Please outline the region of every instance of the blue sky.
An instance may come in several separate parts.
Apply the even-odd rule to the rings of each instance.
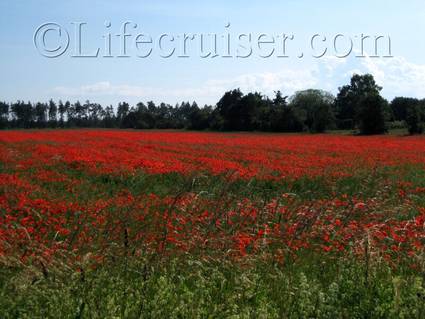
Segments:
[[[298,90],[310,88],[324,89],[336,93],[338,87],[348,82],[352,73],[372,73],[384,88],[383,95],[389,99],[401,95],[425,97],[425,2],[421,0],[400,1],[396,0],[320,1],[293,0],[285,1],[180,1],[130,1],[94,0],[88,1],[16,0],[12,1],[0,0],[0,71],[0,100],[13,101],[18,99],[35,101],[56,100],[90,100],[105,104],[115,104],[124,100],[133,103],[151,100],[172,103],[195,100],[202,104],[215,104],[224,91],[238,87],[245,91],[259,91],[269,96],[278,89],[289,95]],[[233,49],[238,45],[236,37],[240,34],[253,34],[253,55],[248,58],[237,58],[235,50],[233,58],[199,58],[198,41],[188,42],[189,58],[161,58],[156,39],[163,33],[178,36],[186,34],[218,34],[219,38],[227,33],[231,35]],[[34,47],[33,38],[36,29],[46,22],[56,22],[71,35],[69,49],[59,58],[46,58]],[[391,37],[393,58],[356,58],[354,53],[361,49],[359,39],[360,34]],[[262,33],[272,36],[287,34],[295,37],[288,45],[288,58],[279,58],[274,55],[268,58],[259,58],[255,38]],[[129,30],[132,35],[128,41],[129,58],[103,58],[104,35],[109,32],[113,33],[111,45],[114,57],[119,54],[120,40],[116,35],[125,21],[137,23],[139,27]],[[89,53],[100,47],[100,56],[96,58],[72,58],[75,43],[73,22],[85,22],[82,35],[83,53]],[[152,36],[154,42],[151,57],[139,58],[131,40],[139,33]],[[353,53],[346,58],[336,58],[332,39],[338,34],[344,34],[344,41],[338,43],[343,47],[353,38]],[[316,34],[327,37],[327,42],[317,42],[320,49],[327,47],[328,51],[324,58],[312,58],[311,37]],[[47,47],[56,47],[55,33],[51,32],[47,38]],[[366,42],[366,53],[372,54],[373,46]],[[105,21],[111,21],[110,29],[105,27]],[[381,55],[387,51],[384,44]],[[302,51],[305,57],[297,58]]]

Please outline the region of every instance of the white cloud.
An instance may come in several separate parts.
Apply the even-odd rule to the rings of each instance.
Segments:
[[[384,87],[384,92],[385,92],[394,96],[399,95],[405,95],[417,97],[425,97],[425,65],[411,63],[402,57],[379,59],[367,57],[363,60],[362,65],[366,71],[374,75],[379,84]]]
[[[209,80],[197,87],[167,89],[167,88],[141,86],[122,84],[113,84],[108,81],[104,81],[78,87],[67,87],[61,86],[53,89],[53,93],[62,97],[83,98],[91,98],[100,96],[129,97],[141,99],[154,99],[157,97],[164,99],[169,99],[177,101],[186,100],[215,101],[226,91],[231,89],[238,88],[245,92],[254,91],[258,91],[265,94],[272,94],[274,91],[279,90],[292,93],[305,88],[315,86],[320,82],[317,76],[317,69],[313,68],[312,70],[298,70],[288,69],[278,72],[270,72],[251,74],[246,74],[227,79],[217,79]]]
[[[335,70],[347,64],[348,59],[346,58],[339,58],[335,56],[325,56],[318,60],[319,65],[320,64],[321,64],[326,72],[326,77],[330,78],[334,76]]]
[[[269,96],[276,90],[280,90],[286,94],[291,94],[298,90],[313,88],[320,88],[329,90],[336,93],[338,87],[348,82],[353,73],[361,74],[370,73],[374,75],[378,84],[384,87],[383,94],[389,98],[399,95],[425,97],[425,65],[416,64],[409,62],[403,57],[385,58],[357,58],[341,59],[334,57],[326,57],[315,61],[314,66],[282,69],[275,72],[269,72],[246,74],[224,79],[209,79],[197,86],[172,88],[160,87],[152,87],[140,85],[115,84],[108,81],[104,81],[78,87],[55,87],[52,92],[61,97],[87,99],[92,98],[96,99],[100,98],[121,99],[129,98],[133,100],[150,100],[175,102],[185,100],[195,100],[201,103],[215,103],[225,91],[239,87],[244,92],[258,91]]]
[[[317,70],[314,68],[310,70],[306,69],[293,70],[295,69],[285,69],[279,72],[268,72],[252,74],[247,74],[235,77],[236,78],[221,80],[213,80],[207,81],[206,86],[213,86],[222,91],[235,88],[241,88],[242,91],[259,91],[263,93],[269,94],[277,90],[281,90],[285,92],[292,92],[303,89],[306,87],[316,86],[319,81],[318,77],[316,76]]]
[[[147,95],[152,94],[152,89],[139,86],[123,85],[114,85],[107,81],[99,82],[93,84],[85,85],[78,87],[56,87],[53,91],[60,95],[73,96],[84,96],[103,95],[107,95],[130,96],[143,97]]]
[[[365,57],[363,58],[352,57],[339,61],[335,58],[327,59],[323,66],[322,77],[326,77],[329,81],[326,83],[332,83],[330,90],[334,91],[337,87],[349,82],[350,79],[353,74],[364,74],[369,73],[373,75],[377,83],[383,87],[383,95],[388,98],[401,95],[406,96],[420,97],[421,98],[425,97],[425,65],[412,63],[408,61],[403,57],[381,58]]]

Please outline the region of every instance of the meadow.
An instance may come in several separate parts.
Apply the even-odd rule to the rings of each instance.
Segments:
[[[0,318],[425,318],[425,136],[348,136],[332,134],[204,133],[170,131],[91,130],[0,131]]]

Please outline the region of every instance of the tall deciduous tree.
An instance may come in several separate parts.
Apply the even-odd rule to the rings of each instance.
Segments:
[[[375,134],[384,134],[387,130],[385,120],[385,113],[388,106],[388,102],[377,93],[374,93],[370,93],[362,97],[359,103],[358,109],[359,108],[357,117],[359,125],[360,133],[368,135]]]
[[[4,102],[0,102],[0,128],[6,128],[8,124],[9,118],[9,104]]]
[[[395,97],[392,101],[390,105],[394,116],[395,121],[406,121],[407,115],[407,111],[410,106],[419,107],[421,103],[421,101],[415,98],[399,97]]]
[[[423,127],[421,110],[419,104],[411,104],[407,107],[406,114],[406,121],[405,119],[408,129],[408,130],[411,135],[415,134],[419,134],[423,133],[424,128]]]
[[[239,88],[231,91],[226,92],[217,104],[216,111],[217,109],[217,116],[216,122],[219,123],[221,122],[221,127],[216,128],[227,130],[233,130],[237,129],[239,118],[239,113],[241,105],[241,102],[243,95]]]
[[[51,100],[49,101],[48,112],[49,122],[49,126],[54,127],[58,126],[57,125],[57,118],[58,108],[56,104],[53,100]]]
[[[345,129],[352,129],[359,124],[358,116],[360,109],[360,102],[367,96],[371,96],[378,95],[382,88],[376,84],[374,77],[370,74],[360,75],[354,74],[351,79],[350,84],[339,88],[339,92],[335,101],[335,108],[339,127]]]
[[[121,127],[123,126],[123,122],[125,118],[128,114],[130,110],[130,107],[128,103],[124,102],[118,104],[117,116],[118,126]]]
[[[35,107],[35,116],[37,124],[37,127],[41,128],[46,127],[47,121],[47,115],[48,105],[44,103],[37,103]]]
[[[291,99],[290,105],[294,108],[300,110],[304,115],[304,123],[310,132],[314,132],[321,133],[332,126],[334,121],[334,116],[332,110],[333,103],[335,98],[331,93],[321,90],[309,89],[311,90],[300,91],[295,94]]]

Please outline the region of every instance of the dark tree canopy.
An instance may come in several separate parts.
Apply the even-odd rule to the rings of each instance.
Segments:
[[[406,121],[407,117],[407,110],[411,107],[416,107],[420,109],[423,105],[423,101],[418,100],[420,99],[413,98],[399,97],[395,97],[391,103],[391,109],[395,120],[398,121]]]
[[[366,135],[377,134],[381,134],[386,133],[387,129],[385,121],[385,111],[388,106],[388,102],[377,93],[371,93],[362,97],[362,98],[359,102],[357,118],[359,125],[360,133]]]
[[[4,102],[0,102],[0,129],[5,128],[7,127],[9,114],[9,104],[8,104]]]
[[[311,132],[321,133],[332,126],[334,122],[334,117],[332,109],[335,98],[331,93],[321,90],[309,89],[311,90],[300,91],[295,94],[291,99],[290,105],[295,109],[300,111],[305,127]]]
[[[354,74],[351,79],[350,84],[341,87],[335,101],[335,107],[340,128],[347,129],[353,129],[359,122],[358,116],[360,107],[360,102],[368,95],[379,95],[382,88],[376,84],[373,76],[369,74],[363,75]]]
[[[415,134],[419,134],[423,133],[424,128],[423,127],[421,110],[420,105],[419,103],[412,103],[407,106],[406,114],[406,118],[405,120],[407,124],[408,130],[411,135]]]

